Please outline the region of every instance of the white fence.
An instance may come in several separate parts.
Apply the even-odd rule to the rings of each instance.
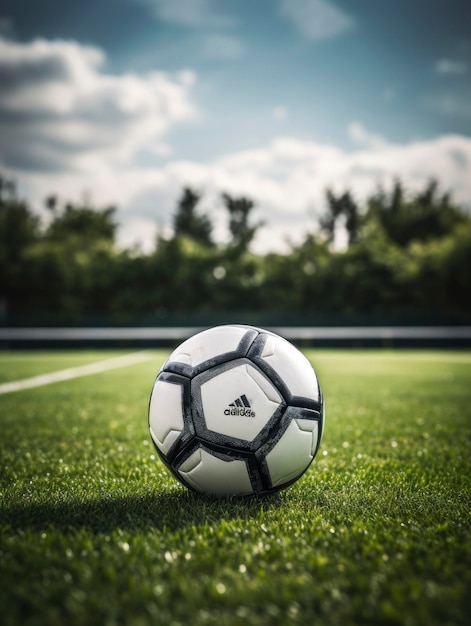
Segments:
[[[440,341],[458,343],[462,340],[467,346],[471,337],[471,326],[403,326],[349,327],[272,327],[268,329],[288,339],[292,340],[316,342],[331,341],[377,341],[386,344],[396,341],[433,340],[434,344]],[[30,343],[39,342],[121,342],[126,341],[133,342],[173,341],[186,339],[204,328],[202,327],[123,327],[107,328],[95,327],[85,328],[81,327],[55,328],[42,327],[32,328],[0,328],[0,342],[26,342]]]

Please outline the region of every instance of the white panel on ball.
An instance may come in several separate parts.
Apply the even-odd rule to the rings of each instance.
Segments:
[[[310,398],[319,401],[319,396],[317,378],[313,369],[307,358],[293,345],[280,337],[269,335],[267,339],[263,350],[261,356],[281,377],[292,395]]]
[[[281,438],[274,447],[266,456],[266,460],[274,488],[291,480],[295,479],[307,468],[313,457],[313,452],[317,443],[317,421],[304,420],[293,420]],[[301,422],[301,428],[298,423]]]
[[[318,439],[318,423],[317,421],[302,419],[295,419],[295,421],[298,426],[300,430],[311,433],[312,434],[311,451],[311,455],[314,456],[317,447]]]
[[[222,354],[236,350],[240,342],[248,329],[243,327],[231,326],[222,326],[213,328],[198,333],[181,344],[170,356],[167,363],[174,362],[183,363],[194,367],[210,359]]]
[[[164,381],[158,380],[154,386],[151,398],[149,410],[149,423],[151,435],[155,443],[162,452],[167,453],[171,446],[178,437],[183,428],[183,404],[182,399],[183,389],[181,385]]]
[[[180,467],[178,471],[185,481],[198,491],[213,494],[220,494],[247,495],[253,492],[245,461],[239,460],[224,460],[213,455],[202,449],[197,449]]]
[[[252,441],[266,424],[278,407],[281,401],[281,397],[271,383],[251,365],[243,364],[223,372],[201,385],[202,402],[206,425],[209,430],[229,436],[248,441]]]

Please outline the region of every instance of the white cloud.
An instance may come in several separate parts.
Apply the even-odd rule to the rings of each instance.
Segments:
[[[156,18],[159,20],[191,28],[201,27],[222,28],[235,25],[235,20],[230,16],[219,13],[214,9],[212,0],[137,0],[142,4],[148,7]]]
[[[466,97],[453,93],[444,93],[429,96],[422,99],[422,104],[426,109],[447,117],[471,118],[471,97]]]
[[[286,108],[286,107],[279,105],[273,109],[272,114],[274,119],[278,121],[281,121],[287,118],[288,112]]]
[[[257,203],[257,218],[267,221],[254,244],[258,250],[281,249],[287,235],[296,241],[315,225],[315,215],[323,211],[327,186],[339,191],[349,189],[361,201],[381,183],[386,187],[398,176],[408,188],[419,189],[433,176],[462,203],[469,203],[471,196],[471,138],[453,135],[405,144],[394,144],[353,121],[347,130],[357,147],[350,152],[334,146],[282,136],[262,147],[227,154],[208,163],[173,159],[167,136],[169,130],[194,118],[196,114],[190,91],[196,77],[188,70],[175,76],[162,73],[115,75],[106,73],[102,51],[72,42],[39,40],[28,44],[0,41],[0,137],[0,169],[18,180],[24,193],[37,207],[50,192],[66,200],[78,199],[87,191],[97,205],[119,204],[120,240],[127,244],[138,240],[148,247],[153,245],[157,226],[165,231],[170,227],[177,199],[184,185],[195,186],[204,193],[204,205],[211,213],[219,240],[227,237],[225,214],[220,202],[220,192],[251,196]],[[143,165],[139,154],[158,154],[163,166]]]
[[[243,56],[244,52],[244,47],[241,41],[237,38],[232,36],[216,34],[205,36],[202,52],[204,57],[213,60],[236,60]]]
[[[259,251],[286,249],[286,237],[298,242],[306,232],[314,229],[316,218],[325,208],[325,191],[328,186],[338,192],[350,189],[357,200],[362,201],[381,184],[387,190],[398,176],[409,190],[420,190],[432,178],[438,178],[444,190],[450,190],[456,200],[468,206],[471,195],[471,138],[451,134],[431,140],[400,144],[385,142],[348,152],[334,146],[288,138],[279,138],[262,148],[229,154],[210,163],[200,163],[192,161],[170,161],[160,169],[145,169],[131,165],[119,168],[102,159],[90,163],[88,172],[72,172],[22,176],[32,198],[38,200],[54,190],[68,198],[79,197],[85,188],[93,193],[93,199],[99,203],[119,203],[121,208],[119,218],[122,224],[119,237],[126,245],[138,240],[147,250],[153,246],[157,226],[168,233],[177,200],[184,185],[194,186],[204,193],[203,208],[209,210],[216,225],[216,235],[221,242],[227,238],[225,213],[221,206],[220,193],[226,191],[235,195],[247,195],[257,202],[257,219],[264,219],[267,225],[259,231],[254,248]]]
[[[348,127],[348,133],[351,139],[357,144],[361,146],[368,147],[373,149],[383,147],[386,143],[385,139],[379,135],[372,133],[364,128],[364,126],[357,122],[351,122]]]
[[[134,74],[111,75],[104,70],[105,58],[101,50],[74,42],[38,40],[25,44],[0,39],[0,78],[2,85],[0,96],[0,165],[19,170],[59,170],[66,171],[85,169],[101,157],[114,162],[130,162],[140,149],[167,150],[161,139],[176,124],[194,119],[198,113],[191,100],[189,90],[195,79],[194,74],[188,71],[176,77],[160,72],[153,72],[142,76]]]
[[[291,21],[304,36],[311,40],[318,40],[325,39],[336,36],[352,28],[354,23],[352,18],[345,12],[332,3],[325,0],[279,0],[279,12],[281,16],[286,18]]]
[[[462,61],[457,60],[445,59],[440,59],[435,65],[435,69],[436,73],[443,75],[462,75],[466,74],[468,69],[467,64]]]
[[[187,87],[191,87],[195,85],[197,81],[197,77],[195,73],[191,70],[181,70],[177,75],[179,82],[183,85]]]
[[[2,36],[6,38],[10,38],[14,36],[15,32],[15,29],[13,23],[9,18],[5,17],[1,16],[3,17],[0,17],[0,36]]]
[[[328,186],[338,192],[349,189],[360,203],[381,184],[387,190],[398,176],[409,190],[420,190],[433,177],[440,181],[444,190],[451,190],[457,201],[468,205],[471,194],[471,139],[460,136],[444,136],[433,140],[413,142],[408,144],[393,144],[385,141],[381,145],[369,146],[350,152],[328,145],[288,138],[278,138],[265,147],[226,155],[208,164],[189,161],[171,161],[158,170],[131,168],[117,172],[105,163],[97,163],[95,171],[89,173],[88,179],[70,176],[53,179],[49,177],[28,181],[42,196],[54,189],[80,190],[86,184],[102,202],[120,201],[122,208],[120,219],[122,223],[121,238],[122,242],[141,241],[147,250],[154,244],[156,227],[168,230],[183,185],[193,186],[205,193],[203,207],[209,211],[216,224],[216,234],[220,242],[228,238],[224,211],[221,206],[220,193],[226,191],[235,195],[247,195],[257,202],[257,219],[264,219],[267,225],[259,231],[254,247],[258,251],[286,249],[286,237],[296,242],[315,227],[316,218],[325,208],[325,191]]]

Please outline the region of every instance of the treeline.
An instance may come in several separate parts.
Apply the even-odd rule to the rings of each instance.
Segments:
[[[278,313],[290,316],[404,313],[449,315],[456,319],[469,320],[469,295],[471,291],[471,217],[432,181],[420,193],[409,193],[398,180],[390,194],[379,189],[360,206],[349,191],[342,194],[326,191],[326,212],[299,245],[293,245],[289,253],[259,255],[250,251],[250,245],[258,230],[270,226],[254,221],[254,203],[248,198],[223,194],[222,199],[231,236],[230,243],[222,245],[214,242],[212,221],[199,208],[200,194],[189,187],[183,190],[173,218],[173,236],[158,236],[152,253],[120,249],[116,243],[117,224],[116,209],[112,207],[98,209],[84,202],[63,205],[53,195],[46,200],[50,218],[45,226],[24,199],[20,198],[12,181],[0,177],[0,310],[8,324],[22,318],[50,319],[81,323],[92,315],[103,315],[116,323],[129,323],[138,319],[176,315],[245,311]],[[348,244],[341,252],[333,248],[332,243],[338,227],[346,229]]]

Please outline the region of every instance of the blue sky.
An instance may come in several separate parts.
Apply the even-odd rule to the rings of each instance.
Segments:
[[[0,14],[0,85],[0,128],[3,138],[0,148],[0,169],[17,178],[25,194],[39,206],[41,198],[52,191],[69,200],[86,192],[99,202],[119,203],[123,243],[139,241],[148,246],[157,228],[168,229],[181,185],[192,184],[205,192],[205,202],[224,240],[225,230],[218,198],[221,190],[251,195],[268,226],[258,242],[259,250],[282,246],[287,230],[294,240],[313,225],[313,214],[321,212],[325,187],[351,188],[360,199],[379,184],[387,185],[398,175],[414,188],[434,175],[464,203],[471,203],[471,4],[462,0],[383,0],[148,0],[86,0],[82,2],[17,0],[5,3]]]

